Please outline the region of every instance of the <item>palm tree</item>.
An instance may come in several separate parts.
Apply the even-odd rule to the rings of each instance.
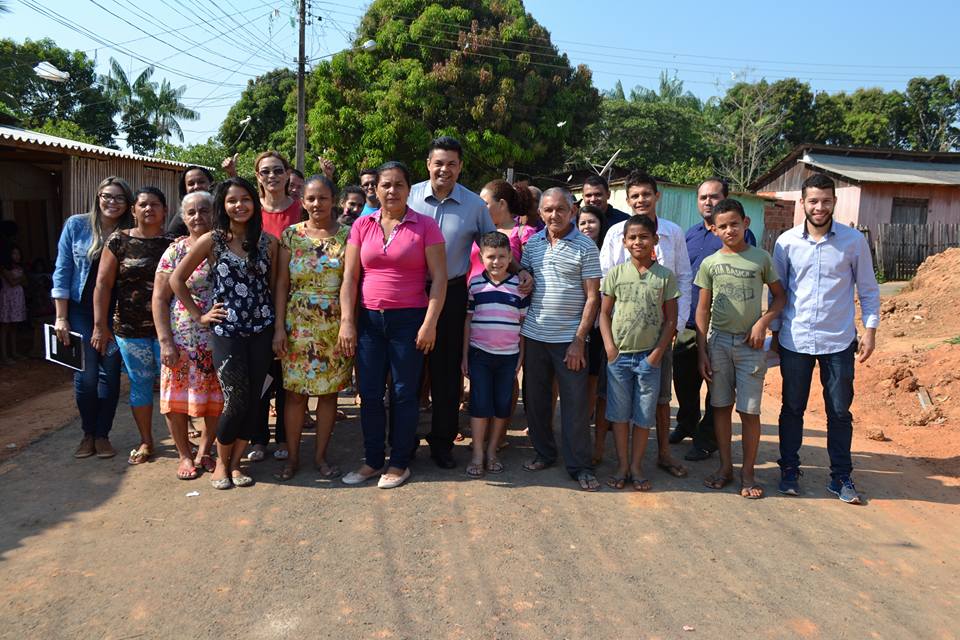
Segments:
[[[196,120],[200,117],[198,112],[187,107],[180,101],[186,90],[186,85],[175,89],[168,80],[164,79],[161,83],[158,91],[153,92],[145,102],[146,110],[151,116],[154,127],[165,142],[169,142],[170,138],[175,135],[181,143],[184,139],[183,133],[178,120]]]
[[[183,142],[183,133],[178,120],[197,120],[200,114],[182,104],[181,100],[186,90],[185,85],[175,89],[165,78],[159,84],[151,79],[155,70],[153,66],[148,66],[132,82],[117,60],[110,58],[110,73],[101,80],[109,96],[117,102],[121,112],[121,129],[127,136],[127,143],[136,153],[151,154],[156,150],[159,140],[168,141],[173,135]]]

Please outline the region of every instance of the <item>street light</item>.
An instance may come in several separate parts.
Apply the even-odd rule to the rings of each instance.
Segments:
[[[68,72],[61,71],[52,64],[46,61],[40,61],[33,69],[34,73],[39,77],[43,79],[55,82],[65,82],[69,79],[70,75]]]
[[[301,29],[300,52],[298,64],[297,111],[296,147],[295,165],[299,171],[303,171],[305,151],[305,68],[306,60],[304,56],[303,25],[303,17],[301,14]],[[361,44],[360,49],[366,51],[374,49],[377,43],[371,38]],[[311,61],[333,56],[349,49],[340,51],[315,58]]]

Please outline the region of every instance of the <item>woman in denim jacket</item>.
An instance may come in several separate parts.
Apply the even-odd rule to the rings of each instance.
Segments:
[[[116,230],[132,226],[132,191],[125,181],[117,177],[108,177],[98,186],[90,212],[71,216],[65,222],[59,242],[51,293],[56,309],[55,329],[58,337],[64,344],[69,344],[71,330],[83,336],[84,369],[74,375],[75,394],[83,431],[83,439],[73,456],[80,458],[96,455],[101,458],[113,457],[115,452],[108,439],[119,397],[121,358],[115,344],[111,344],[102,355],[89,344],[93,326],[93,295],[100,256],[107,237]]]

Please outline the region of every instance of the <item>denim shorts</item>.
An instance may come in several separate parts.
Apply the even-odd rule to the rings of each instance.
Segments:
[[[607,364],[607,390],[606,419],[611,422],[630,422],[638,427],[649,428],[656,424],[656,410],[661,382],[661,366],[653,367],[647,361],[648,352],[620,353],[616,360]]]
[[[751,415],[759,415],[760,411],[764,379],[767,368],[767,353],[762,349],[754,349],[744,342],[747,334],[736,334],[720,331],[711,331],[707,339],[707,346],[714,379],[709,385],[712,407],[727,407],[735,404],[738,412]]]
[[[500,354],[491,354],[475,347],[470,347],[468,353],[468,366],[470,381],[470,391],[469,412],[471,417],[509,419],[511,415],[513,391],[519,354],[506,355]]]

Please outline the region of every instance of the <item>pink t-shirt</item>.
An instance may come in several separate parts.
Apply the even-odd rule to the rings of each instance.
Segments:
[[[428,271],[426,257],[426,247],[444,243],[444,238],[438,225],[433,219],[419,214],[408,208],[403,220],[397,225],[389,238],[385,240],[380,222],[381,212],[358,218],[353,225],[347,243],[359,247],[361,268],[360,299],[363,307],[373,310],[383,310],[427,307],[428,301],[426,286]]]
[[[276,238],[280,237],[286,228],[301,221],[301,205],[298,200],[294,200],[291,205],[281,211],[273,211],[262,207],[262,214],[263,230]]]
[[[521,230],[520,225],[515,225],[511,230],[508,236],[510,242],[511,252],[519,265],[522,254],[522,248],[526,243],[530,236],[536,233],[536,230],[528,225],[524,225]],[[470,269],[468,274],[467,281],[469,282],[475,277],[483,273],[484,269],[481,259],[478,245],[474,243],[471,249]]]

